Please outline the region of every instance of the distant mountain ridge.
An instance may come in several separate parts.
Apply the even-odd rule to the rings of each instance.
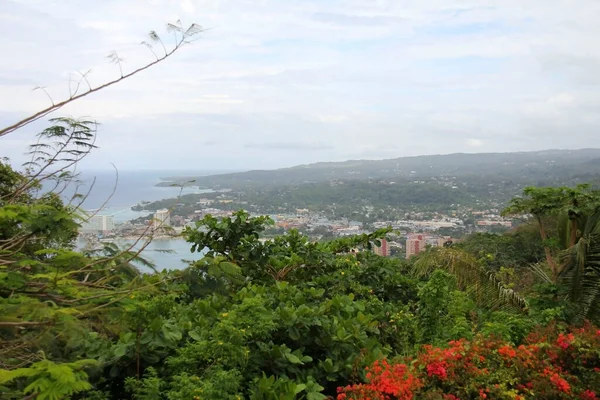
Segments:
[[[529,181],[535,185],[537,180],[550,177],[563,181],[572,178],[577,181],[600,178],[600,149],[588,148],[576,150],[550,150],[526,152],[496,153],[461,153],[404,157],[381,160],[351,160],[340,162],[322,162],[272,170],[261,170],[196,177],[173,177],[163,184],[181,183],[195,178],[195,184],[201,187],[216,188],[254,186],[293,185],[338,180],[395,180],[404,181],[442,177],[467,178],[471,176],[480,178],[487,177],[492,181]]]

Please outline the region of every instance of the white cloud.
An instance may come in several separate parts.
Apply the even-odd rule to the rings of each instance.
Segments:
[[[408,1],[313,0],[298,2],[199,0],[110,0],[84,3],[80,0],[7,0],[0,11],[0,51],[11,56],[0,58],[0,122],[8,123],[49,103],[43,93],[30,91],[36,85],[44,85],[55,100],[69,96],[68,79],[76,70],[91,71],[89,78],[94,86],[119,75],[118,69],[104,58],[113,49],[125,58],[124,68],[127,72],[153,59],[152,54],[139,45],[149,30],[156,29],[167,45],[173,42],[162,26],[180,18],[185,25],[195,21],[209,29],[196,42],[181,49],[167,61],[136,77],[61,110],[61,114],[96,117],[103,125],[93,165],[109,158],[122,166],[148,167],[165,154],[165,167],[206,168],[200,163],[214,163],[214,168],[251,168],[357,157],[381,158],[420,154],[463,151],[465,146],[475,151],[502,151],[593,146],[600,126],[598,90],[600,59],[598,12],[600,1],[582,0],[575,8],[571,1],[465,0],[457,6],[444,0]],[[17,154],[14,144],[0,138],[5,155]],[[215,143],[209,155],[200,157],[195,153],[207,143]],[[25,143],[35,132],[34,128],[15,134]],[[288,151],[281,157],[281,149],[295,146],[296,151]],[[134,160],[130,149],[137,149]]]
[[[194,14],[196,10],[196,8],[191,0],[183,0],[181,3],[181,7],[182,11],[188,14]]]
[[[483,146],[484,142],[482,140],[473,138],[471,138],[466,141],[467,146],[475,148]]]

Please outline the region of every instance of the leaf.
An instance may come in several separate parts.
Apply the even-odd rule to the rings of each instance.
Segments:
[[[297,384],[295,390],[295,394],[297,394],[301,392],[306,389],[306,384]]]
[[[301,361],[305,362],[309,362],[313,361],[312,357],[308,356],[309,355],[304,355],[303,357],[302,355]]]
[[[295,326],[291,326],[288,330],[289,335],[292,340],[299,340],[300,338],[300,334],[298,330]]]
[[[202,338],[199,333],[198,333],[194,331],[189,331],[188,333],[191,338],[197,341],[201,341],[202,339]]]
[[[127,352],[127,348],[125,344],[121,343],[120,343],[114,347],[114,355],[118,358],[124,357]]]
[[[220,268],[225,274],[232,275],[237,275],[241,272],[241,268],[237,265],[230,262],[222,262],[218,264]]]
[[[284,353],[284,357],[293,364],[298,364],[302,365],[304,364],[300,358],[295,355],[291,353]]]
[[[171,324],[165,323],[167,324],[164,324],[161,330],[165,338],[166,339],[170,341],[177,341],[181,339],[182,338],[182,334],[177,327]]]

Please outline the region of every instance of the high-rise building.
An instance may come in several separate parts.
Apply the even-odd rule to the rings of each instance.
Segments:
[[[407,259],[414,255],[418,254],[425,249],[426,243],[424,235],[412,235],[407,239],[406,244],[406,257]]]
[[[153,224],[154,229],[170,227],[170,211],[167,209],[163,209],[161,210],[157,210],[154,215],[154,219]]]
[[[390,250],[389,245],[386,239],[381,239],[380,242],[381,242],[380,246],[373,245],[373,249],[374,253],[381,256],[386,257],[390,256]]]
[[[112,231],[114,228],[114,221],[113,216],[109,215],[94,215],[82,224],[80,231],[83,233],[95,233]]]

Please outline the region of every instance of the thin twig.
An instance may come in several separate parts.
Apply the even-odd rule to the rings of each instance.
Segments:
[[[104,89],[131,77],[167,59],[185,44],[185,36],[180,40],[176,40],[176,43],[174,47],[171,51],[166,52],[164,56],[137,69],[116,79],[107,82],[97,87],[93,88],[88,91],[56,103],[29,116],[7,127],[0,130],[0,137],[12,132],[53,112],[74,101]],[[201,29],[198,33],[202,32]]]

